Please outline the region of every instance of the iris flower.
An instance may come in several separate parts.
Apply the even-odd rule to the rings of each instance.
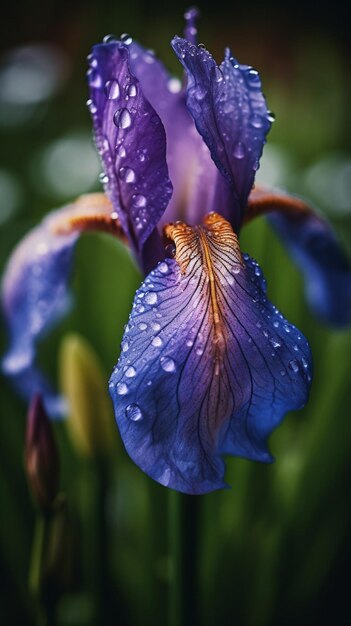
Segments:
[[[323,320],[342,325],[351,318],[350,267],[329,225],[301,200],[273,190],[253,187],[263,147],[273,119],[261,90],[260,76],[252,67],[239,64],[228,48],[220,66],[202,44],[196,44],[196,10],[186,12],[185,38],[175,37],[171,44],[186,73],[182,83],[170,75],[152,51],[146,50],[126,34],[117,39],[110,37],[94,47],[88,58],[89,108],[92,116],[95,140],[103,166],[102,182],[106,193],[88,195],[48,215],[17,247],[9,262],[3,282],[3,307],[10,334],[10,345],[2,366],[27,398],[40,391],[52,416],[66,411],[63,402],[49,386],[35,362],[37,341],[68,309],[68,284],[74,248],[80,235],[88,230],[101,230],[121,238],[129,246],[145,278],[137,292],[121,346],[120,356],[109,382],[117,423],[128,454],[142,470],[161,484],[186,493],[200,494],[224,487],[225,454],[265,462],[273,461],[266,440],[288,411],[300,409],[307,401],[312,375],[311,352],[306,338],[267,298],[265,279],[257,262],[241,251],[238,237],[242,226],[256,216],[266,213],[304,275],[306,292],[311,307]]]

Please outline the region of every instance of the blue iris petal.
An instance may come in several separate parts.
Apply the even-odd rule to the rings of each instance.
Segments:
[[[272,118],[261,90],[261,84],[258,72],[249,66],[239,65],[227,50],[225,59],[219,67],[211,55],[201,46],[196,46],[181,38],[175,37],[172,44],[179,59],[186,69],[188,77],[187,105],[195,121],[196,126],[210,150],[212,158],[220,171],[232,188],[233,197],[231,222],[237,229],[241,222],[247,199],[253,184],[267,134],[271,126]]]
[[[301,408],[307,400],[311,379],[311,356],[307,340],[267,299],[264,279],[258,265],[248,257],[241,257],[236,238],[228,223],[218,216],[212,217],[213,224],[192,228],[176,225],[177,258],[164,260],[151,272],[137,292],[122,343],[120,359],[110,379],[110,391],[114,404],[117,422],[127,451],[137,465],[158,482],[180,491],[193,494],[205,493],[225,486],[223,453],[268,462],[272,460],[266,444],[267,437],[288,410]]]
[[[2,369],[12,380],[15,386],[24,397],[30,400],[35,392],[43,396],[46,407],[51,416],[58,416],[64,412],[64,404],[51,388],[44,376],[35,366],[37,343],[66,313],[70,304],[68,285],[71,272],[74,250],[80,234],[79,228],[72,227],[72,221],[77,220],[83,230],[81,219],[92,215],[94,225],[96,217],[104,219],[110,215],[111,206],[101,194],[83,197],[76,203],[51,213],[20,242],[12,254],[5,271],[2,287],[2,308],[10,340],[9,348],[2,362]]]
[[[313,213],[305,215],[290,215],[276,212],[269,215],[269,221],[282,239],[304,276],[306,297],[314,313],[324,321],[341,327],[351,323],[351,264],[342,250],[335,234],[329,224]]]

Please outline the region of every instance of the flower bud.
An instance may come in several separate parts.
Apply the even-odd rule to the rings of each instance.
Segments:
[[[25,445],[25,467],[27,476],[31,491],[36,502],[43,512],[49,512],[52,508],[55,499],[58,493],[59,485],[59,458],[51,424],[48,417],[41,399],[40,395],[34,395],[28,412]]]
[[[103,459],[114,453],[116,442],[117,430],[107,389],[107,375],[104,373],[98,357],[90,344],[80,335],[72,333],[66,336],[63,341],[60,352],[60,363],[61,385],[63,393],[67,399],[69,407],[69,415],[67,421],[68,432],[78,453],[88,458]]]

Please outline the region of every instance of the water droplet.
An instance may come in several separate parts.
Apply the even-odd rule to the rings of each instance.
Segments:
[[[255,275],[259,277],[261,275],[261,271],[260,267],[256,266],[255,269]]]
[[[167,372],[174,372],[176,368],[175,363],[172,358],[165,356],[163,357],[161,357],[160,361],[162,369]]]
[[[145,301],[146,303],[151,305],[156,303],[157,301],[157,294],[154,292],[148,292],[145,296]]]
[[[132,168],[128,167],[121,167],[119,170],[119,177],[127,183],[131,183],[135,182],[136,178],[136,176],[135,172]]]
[[[128,91],[128,96],[131,97],[136,97],[137,93],[137,88],[135,84],[133,83],[129,86]]]
[[[174,258],[176,254],[176,248],[174,244],[172,243],[165,245],[165,252],[166,256],[170,258]]]
[[[133,378],[136,374],[136,371],[134,367],[133,366],[129,366],[125,373],[125,376],[129,378]]]
[[[120,36],[120,40],[126,45],[130,45],[131,44],[133,40],[131,36],[127,33],[124,33]]]
[[[193,345],[193,341],[190,339],[186,341],[186,345],[189,347],[192,347]]]
[[[145,207],[147,203],[146,197],[144,195],[140,194],[134,194],[132,197],[132,204],[133,206],[138,208]]]
[[[120,145],[116,147],[116,155],[120,158],[125,158],[127,155],[125,147],[121,144]]]
[[[139,323],[138,327],[141,331],[142,329],[142,331],[147,329],[147,324],[143,322],[142,322],[140,323]]]
[[[196,100],[201,101],[205,98],[207,93],[207,89],[198,85],[194,88],[194,92],[193,92],[196,99]]]
[[[290,327],[288,325],[284,325],[283,328],[286,333],[290,333]]]
[[[285,370],[281,370],[280,372],[281,376],[285,376],[286,375],[286,371]]]
[[[281,343],[276,339],[275,338],[271,338],[270,341],[271,345],[275,348],[281,347]]]
[[[97,114],[97,108],[92,99],[88,99],[86,102],[88,109],[93,116],[96,112]]]
[[[103,172],[101,172],[98,178],[100,183],[103,184],[107,184],[109,182],[109,178],[108,175]]]
[[[159,336],[155,336],[152,341],[152,345],[155,347],[160,347],[162,344],[163,343],[161,338]]]
[[[88,82],[91,87],[98,89],[102,87],[102,78],[100,73],[95,69],[89,69],[87,73]]]
[[[109,34],[103,37],[103,42],[104,44],[113,43],[117,41],[117,37],[113,34]]]
[[[249,120],[251,125],[255,128],[259,129],[262,128],[263,124],[263,121],[261,116],[257,114],[255,114],[251,116],[250,120]]]
[[[289,368],[295,373],[297,373],[299,370],[299,366],[298,361],[294,359],[289,362]]]
[[[151,326],[154,331],[159,331],[161,328],[161,326],[159,322],[153,322],[152,321]]]
[[[120,95],[120,88],[119,84],[117,80],[110,80],[105,83],[105,93],[108,99],[112,100],[117,99]]]
[[[124,383],[119,383],[117,386],[116,390],[118,395],[126,395],[128,392],[128,386]]]
[[[137,404],[133,403],[131,404],[130,404],[126,407],[125,412],[127,418],[133,421],[137,421],[141,420],[143,416],[142,412],[140,408]]]
[[[132,119],[130,113],[127,108],[123,108],[116,111],[113,118],[114,124],[118,127],[124,129],[126,129],[130,127],[132,123]]]
[[[196,354],[199,356],[201,356],[203,353],[203,349],[200,347],[199,346],[196,350]]]
[[[163,274],[167,274],[168,272],[168,267],[167,263],[164,262],[160,262],[158,266],[158,270]]]
[[[306,369],[308,368],[308,364],[307,360],[303,357],[302,356],[301,360],[304,368]]]
[[[182,86],[181,81],[177,78],[170,78],[167,84],[168,88],[171,93],[177,93],[181,91]]]
[[[127,341],[125,340],[123,341],[122,342],[121,347],[123,352],[124,352],[128,351],[129,347],[129,345]]]
[[[233,148],[233,156],[238,159],[242,159],[245,157],[246,149],[245,145],[240,141],[236,142],[235,141]]]
[[[275,114],[273,112],[269,111],[267,113],[267,117],[268,121],[272,123],[274,122],[276,118],[275,119]]]

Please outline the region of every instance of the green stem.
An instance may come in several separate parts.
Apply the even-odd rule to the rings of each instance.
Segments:
[[[43,586],[45,562],[45,555],[49,525],[49,518],[41,513],[38,513],[36,518],[29,573],[29,588],[35,600],[37,616],[37,626],[46,626],[48,623],[48,615],[47,608],[43,599]]]
[[[169,626],[196,626],[198,617],[196,600],[197,596],[198,570],[198,498],[194,496],[187,496],[170,490],[169,495],[169,540],[171,559],[171,572],[169,606]]]

